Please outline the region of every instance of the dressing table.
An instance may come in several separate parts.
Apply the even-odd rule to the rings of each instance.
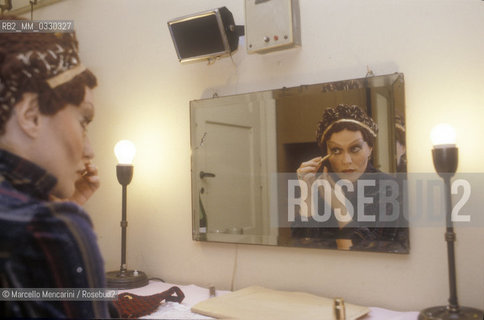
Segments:
[[[117,293],[128,292],[142,296],[146,296],[156,294],[167,290],[173,286],[177,286],[185,293],[185,298],[181,304],[174,302],[162,302],[159,308],[152,314],[142,317],[142,319],[214,319],[203,315],[191,312],[191,307],[202,301],[209,299],[210,297],[209,289],[194,285],[180,285],[151,280],[148,285],[140,288],[121,290]],[[417,320],[419,312],[399,312],[377,307],[369,307],[370,311],[367,315],[360,318],[362,320]],[[220,290],[216,290],[216,296],[220,296],[228,293],[231,291]]]

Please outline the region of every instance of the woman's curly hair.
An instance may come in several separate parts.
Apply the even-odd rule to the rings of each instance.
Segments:
[[[327,155],[327,140],[332,134],[346,129],[352,131],[359,131],[362,133],[363,139],[367,142],[370,147],[373,147],[376,139],[376,135],[378,132],[378,127],[371,117],[368,116],[360,107],[353,105],[340,104],[335,107],[332,107],[325,109],[321,120],[318,124],[316,132],[316,140],[320,148],[323,155]],[[340,121],[342,120],[350,120],[348,121]]]
[[[11,116],[13,108],[22,98],[23,94],[29,92],[38,94],[39,110],[44,114],[53,115],[68,104],[79,105],[84,98],[86,87],[93,88],[97,85],[97,80],[93,73],[86,69],[69,81],[53,88],[48,85],[47,80],[80,64],[78,53],[78,44],[74,32],[69,33],[0,33],[0,135],[5,133],[5,125]],[[24,19],[12,16],[1,16],[0,20],[24,20]]]

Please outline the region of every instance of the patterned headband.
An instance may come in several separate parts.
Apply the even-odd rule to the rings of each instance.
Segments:
[[[365,129],[372,135],[376,138],[377,135],[369,126],[362,122],[352,119],[340,119],[336,121],[335,121],[326,128],[323,133],[321,138],[321,142],[323,142],[325,140],[325,136],[330,129],[337,123],[347,122],[348,123],[354,123],[360,126]]]
[[[81,64],[80,64],[70,69],[65,71],[47,80],[46,80],[49,86],[53,89],[63,84],[68,82],[78,75],[85,71],[86,67]]]
[[[378,126],[359,106],[355,105],[339,104],[339,105],[325,109],[321,121],[319,122],[316,134],[318,144],[323,147],[326,139],[333,126],[339,123],[352,123],[364,129],[374,137],[376,138],[378,131]]]

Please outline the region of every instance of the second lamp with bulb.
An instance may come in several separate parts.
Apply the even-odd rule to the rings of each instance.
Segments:
[[[456,237],[451,216],[452,207],[451,194],[451,179],[456,172],[458,163],[458,149],[456,146],[456,134],[454,128],[446,124],[440,124],[433,129],[431,133],[431,139],[434,146],[432,150],[432,156],[435,170],[444,181],[445,192],[444,193],[445,205],[446,227],[445,239],[447,243],[447,257],[449,280],[449,294],[448,305],[427,308],[421,311],[418,318],[420,320],[466,320],[483,319],[484,313],[480,310],[468,307],[463,307],[458,304],[455,258],[455,251],[454,244]]]

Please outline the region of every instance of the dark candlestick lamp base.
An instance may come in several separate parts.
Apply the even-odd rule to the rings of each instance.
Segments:
[[[438,306],[436,307],[432,307],[422,310],[419,315],[418,320],[479,320],[484,319],[484,315],[483,311],[476,309],[468,307],[459,307],[459,311],[450,311],[447,306]]]
[[[107,288],[128,289],[142,287],[148,284],[148,279],[145,273],[141,271],[127,270],[125,271],[112,271],[106,273],[107,283]]]

